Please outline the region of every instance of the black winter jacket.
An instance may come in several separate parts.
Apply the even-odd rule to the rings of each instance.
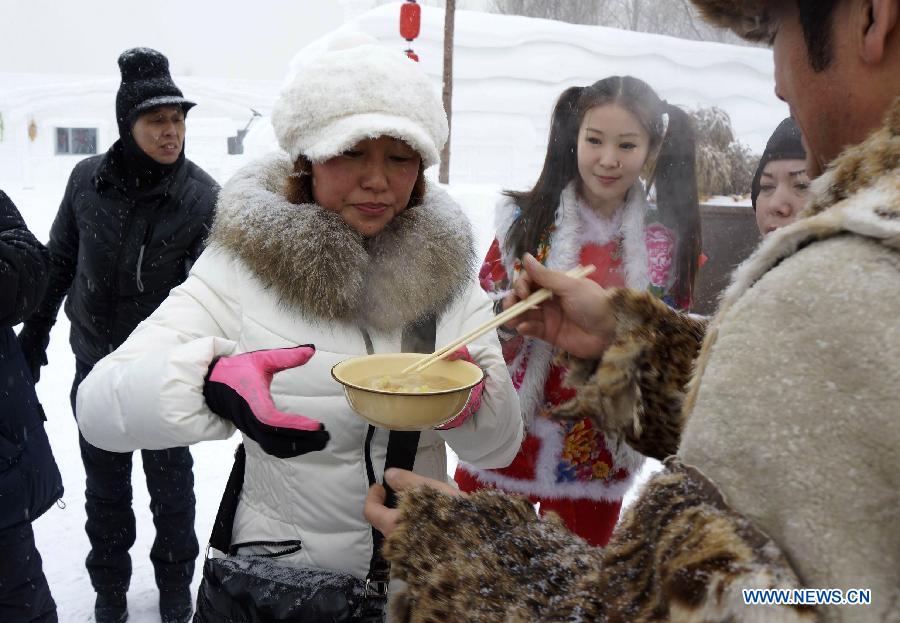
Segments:
[[[47,251],[28,230],[20,214],[10,199],[0,190],[0,381],[0,501],[0,530],[22,522],[34,520],[50,507],[63,493],[61,478],[44,429],[44,415],[34,390],[34,385],[12,328],[31,312],[41,298],[47,283],[46,263]]]
[[[111,151],[79,162],[71,173],[65,194],[50,232],[50,279],[47,293],[35,313],[27,320],[24,331],[29,332],[29,339],[45,348],[62,299],[67,295],[66,312],[71,322],[70,342],[77,359],[91,366],[120,345],[140,322],[150,315],[167,296],[170,290],[184,281],[191,265],[199,256],[211,224],[219,188],[212,178],[189,160],[152,188],[140,192],[127,188],[112,161]]]

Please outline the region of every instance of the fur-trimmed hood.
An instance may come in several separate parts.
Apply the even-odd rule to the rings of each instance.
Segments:
[[[381,331],[394,331],[431,313],[440,314],[464,291],[474,271],[475,259],[473,235],[466,216],[445,191],[429,183],[422,204],[401,212],[377,236],[367,239],[346,224],[340,216],[315,204],[294,205],[285,198],[283,188],[292,169],[288,155],[278,152],[269,155],[241,169],[222,189],[210,241],[237,255],[267,286],[273,288],[285,306],[312,319],[356,323]]]

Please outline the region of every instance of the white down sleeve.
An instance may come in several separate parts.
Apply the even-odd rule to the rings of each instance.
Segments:
[[[99,362],[79,387],[76,403],[78,425],[83,435],[91,444],[109,451],[125,452],[140,449],[161,449],[188,445],[201,441],[227,438],[235,431],[233,424],[209,411],[202,396],[204,380],[213,358],[230,354],[235,350],[241,311],[237,293],[234,261],[222,251],[212,247],[204,252],[193,267],[187,280],[172,291],[156,311],[141,323],[122,345]]]
[[[461,460],[484,469],[500,468],[508,466],[516,455],[523,439],[524,429],[518,397],[510,379],[496,332],[492,330],[467,345],[470,354],[487,374],[479,411],[457,428],[437,432],[449,445]],[[494,317],[491,301],[474,280],[464,295],[441,319],[437,327],[436,348],[440,348]]]

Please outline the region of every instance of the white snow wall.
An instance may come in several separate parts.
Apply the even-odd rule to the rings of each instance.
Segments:
[[[451,182],[496,184],[519,189],[534,182],[544,159],[551,108],[559,94],[570,85],[586,85],[612,74],[629,74],[647,81],[669,102],[686,107],[717,106],[730,113],[737,138],[760,154],[772,130],[788,113],[787,107],[774,96],[773,64],[771,50],[680,39],[601,27],[576,25],[539,19],[466,11],[456,11],[453,73]],[[439,91],[442,79],[444,10],[423,5],[421,35],[410,44]],[[334,31],[358,30],[372,35],[386,45],[405,50],[408,43],[399,36],[400,2],[377,7]],[[291,63],[293,68],[326,42],[334,32],[300,50]]]

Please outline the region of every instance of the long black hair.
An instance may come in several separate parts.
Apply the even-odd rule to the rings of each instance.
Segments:
[[[695,142],[693,129],[689,116],[682,110],[663,101],[647,83],[631,76],[612,76],[585,87],[570,87],[561,94],[553,110],[547,150],[542,170],[534,187],[528,191],[504,191],[518,206],[521,212],[511,226],[506,239],[506,249],[519,258],[526,252],[536,253],[539,243],[555,220],[560,195],[567,184],[578,177],[577,145],[579,131],[584,115],[592,108],[609,104],[618,104],[635,115],[649,135],[650,144],[646,174],[648,187],[655,183],[660,220],[677,232],[676,275],[673,293],[677,301],[690,301],[699,261],[701,240],[699,204],[695,175]],[[668,125],[664,120],[664,114],[668,115]]]

